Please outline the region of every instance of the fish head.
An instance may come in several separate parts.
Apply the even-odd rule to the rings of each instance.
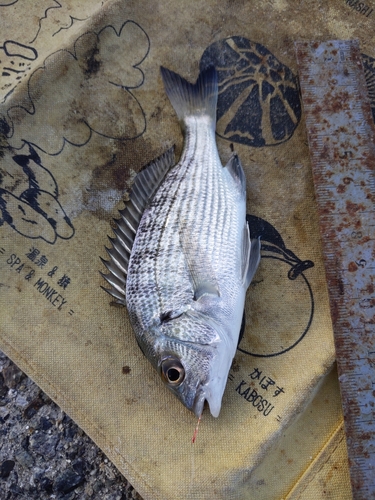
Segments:
[[[206,397],[205,387],[209,378],[211,352],[203,346],[193,345],[188,345],[184,343],[176,342],[174,346],[169,345],[173,342],[168,342],[169,346],[167,350],[162,353],[158,367],[162,379],[165,384],[188,409],[194,412],[198,418],[203,412]]]
[[[221,335],[213,325],[203,319],[199,322],[195,317],[193,321],[184,314],[184,318],[172,321],[167,324],[168,334],[161,337],[158,352],[158,361],[157,368],[163,381],[182,403],[199,418],[203,411],[206,400],[209,406],[211,414],[216,418],[220,413],[222,397],[224,392],[233,356],[230,356]]]

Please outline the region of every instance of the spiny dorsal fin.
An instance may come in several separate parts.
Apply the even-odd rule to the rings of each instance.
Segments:
[[[125,286],[129,260],[136,233],[144,211],[147,206],[151,201],[169,169],[174,165],[174,146],[159,157],[154,160],[138,173],[133,184],[130,194],[129,199],[125,204],[125,208],[119,211],[121,217],[115,220],[117,226],[114,230],[115,238],[109,238],[113,248],[105,248],[111,260],[101,259],[109,272],[108,274],[100,273],[106,280],[110,284],[111,288],[102,288],[114,297],[118,303],[125,304]]]

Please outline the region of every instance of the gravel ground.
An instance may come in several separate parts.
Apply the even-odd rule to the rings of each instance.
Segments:
[[[86,500],[142,500],[135,490],[84,432],[30,379],[0,351],[0,500],[7,500],[42,500],[46,499],[69,500],[79,499]]]

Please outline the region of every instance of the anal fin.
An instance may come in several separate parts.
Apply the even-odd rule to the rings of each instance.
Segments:
[[[251,240],[250,229],[247,220],[244,227],[243,235],[242,254],[242,279],[246,289],[247,289],[250,284],[257,269],[261,258],[260,252],[261,246],[260,237]]]
[[[260,237],[251,240],[251,245],[249,263],[246,279],[246,288],[249,286],[256,272],[260,262],[261,258],[260,249],[261,251],[261,242]]]
[[[239,335],[237,346],[237,349],[244,335],[245,330],[246,326],[246,313],[244,308],[244,310],[241,325]]]

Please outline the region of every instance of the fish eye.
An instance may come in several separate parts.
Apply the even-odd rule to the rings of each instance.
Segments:
[[[185,370],[181,362],[176,358],[169,357],[163,360],[161,364],[161,374],[164,381],[170,385],[176,387],[180,385],[183,381],[185,376]]]

